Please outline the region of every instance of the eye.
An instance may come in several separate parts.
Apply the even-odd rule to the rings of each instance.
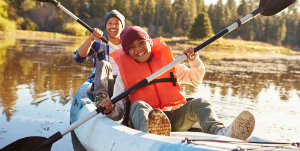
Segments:
[[[145,43],[145,41],[143,40],[141,40],[140,43],[141,44]]]
[[[133,49],[134,47],[132,44],[129,48],[129,49]]]

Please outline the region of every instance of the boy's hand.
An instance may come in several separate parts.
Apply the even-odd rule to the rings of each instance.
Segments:
[[[101,39],[100,39],[103,35],[103,31],[102,31],[99,29],[97,28],[92,29],[94,30],[92,34],[91,32],[90,38],[92,41],[97,40],[100,42],[101,42]]]
[[[104,110],[104,114],[108,114],[112,112],[112,110],[117,106],[114,104],[112,104],[111,99],[108,97],[104,99],[103,100],[99,105],[99,106],[107,108]]]
[[[191,47],[187,49],[183,51],[184,52],[182,53],[187,55],[187,59],[190,61],[193,61],[197,55],[197,53],[194,53],[194,48]]]

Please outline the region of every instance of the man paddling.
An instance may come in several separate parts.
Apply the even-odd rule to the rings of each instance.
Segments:
[[[94,63],[92,72],[88,78],[94,83],[89,86],[87,91],[94,95],[94,102],[98,102],[104,98],[108,96],[112,97],[114,81],[119,72],[119,68],[113,59],[108,55],[115,50],[104,42],[99,39],[103,36],[103,32],[100,29],[94,28],[94,31],[89,37],[79,48],[79,49],[74,52],[74,60],[79,63],[83,63],[92,58]],[[125,17],[121,13],[116,10],[112,10],[107,14],[104,19],[104,23],[107,33],[104,37],[106,39],[116,46],[117,48],[121,48],[120,34],[125,27]]]
[[[249,111],[244,111],[234,120],[232,124],[226,127],[220,122],[213,109],[211,104],[206,100],[201,98],[192,100],[187,102],[182,94],[178,83],[187,83],[196,86],[201,83],[205,72],[205,68],[197,53],[195,53],[192,47],[182,52],[187,55],[191,69],[182,64],[178,64],[154,80],[148,85],[138,89],[129,95],[131,104],[130,111],[130,125],[135,129],[156,134],[170,136],[170,131],[185,131],[191,128],[197,121],[204,133],[223,135],[239,139],[245,140],[250,136],[253,131],[255,123],[254,117]],[[110,54],[115,60],[118,65],[120,70],[120,74],[117,78],[114,88],[114,94],[113,98],[143,79],[147,77],[161,68],[173,61],[172,53],[169,47],[159,38],[152,40],[146,31],[136,25],[123,30],[121,34],[122,48]],[[120,101],[113,105],[108,97],[100,103],[100,106],[105,107],[104,113],[110,118],[114,120],[119,120],[123,117],[125,110],[124,108],[125,100]]]

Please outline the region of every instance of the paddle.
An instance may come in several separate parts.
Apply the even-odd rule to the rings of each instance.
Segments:
[[[37,0],[40,2],[50,2],[54,5],[61,9],[61,10],[67,14],[83,26],[92,33],[93,33],[94,30],[88,25],[72,13],[63,6],[58,2],[55,0]],[[118,48],[106,39],[102,37],[100,39],[110,46],[115,50],[118,49]]]
[[[28,150],[32,151],[37,150],[44,150],[46,151],[51,149],[52,144],[60,139],[65,135],[74,129],[90,119],[95,116],[101,112],[102,114],[105,109],[104,107],[97,107],[96,110],[88,114],[84,117],[78,120],[63,130],[59,131],[48,138],[40,137],[29,137],[23,138],[12,143],[3,148],[2,151],[7,151],[12,150],[16,151],[21,150]],[[269,16],[276,14],[297,0],[261,0],[260,3],[259,8],[255,10],[240,20],[238,20],[233,24],[227,28],[218,33],[206,41],[194,48],[194,53],[205,47],[214,41],[228,33],[236,28],[241,27],[242,24],[253,18],[257,15],[260,14],[264,15]],[[157,77],[167,71],[187,58],[186,54],[181,56],[169,64],[135,85],[111,100],[114,104],[118,101],[125,97],[139,88],[144,86]],[[51,2],[55,5],[61,8],[62,7],[59,3],[54,0],[39,0],[45,2]],[[72,14],[69,11],[65,10],[68,14]],[[79,19],[76,17],[77,21]]]

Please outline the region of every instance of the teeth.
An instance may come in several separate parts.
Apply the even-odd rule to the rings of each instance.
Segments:
[[[146,53],[144,52],[137,55],[139,56],[139,57],[143,55],[144,54]]]

